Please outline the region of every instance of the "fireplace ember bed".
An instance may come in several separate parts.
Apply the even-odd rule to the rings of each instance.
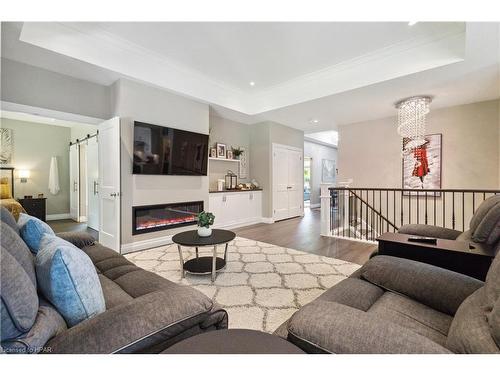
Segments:
[[[196,201],[192,202],[187,202],[163,204],[156,205],[138,206],[132,208],[133,212],[132,231],[134,235],[151,232],[165,230],[178,227],[192,225],[196,223],[197,219],[197,214],[203,211],[203,201]]]

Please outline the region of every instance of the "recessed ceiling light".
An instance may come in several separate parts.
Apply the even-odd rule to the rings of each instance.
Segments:
[[[408,26],[412,26],[418,23],[418,21],[410,21],[409,23],[408,21]]]
[[[255,82],[254,81],[250,81],[249,84],[251,86],[255,86]]]
[[[317,119],[311,119],[309,122],[313,124],[315,124],[319,123],[319,120]]]

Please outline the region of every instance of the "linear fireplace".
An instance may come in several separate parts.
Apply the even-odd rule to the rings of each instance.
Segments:
[[[203,211],[203,201],[190,202],[174,203],[133,207],[133,211],[132,230],[134,235],[138,234],[169,229],[182,226],[191,225],[195,223],[197,214]]]

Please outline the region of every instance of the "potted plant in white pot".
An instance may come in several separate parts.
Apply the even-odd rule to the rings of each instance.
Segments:
[[[212,232],[212,228],[209,226],[213,225],[215,217],[211,212],[207,212],[203,211],[203,212],[199,213],[197,219],[198,217],[198,235],[201,237],[207,237],[211,236]]]

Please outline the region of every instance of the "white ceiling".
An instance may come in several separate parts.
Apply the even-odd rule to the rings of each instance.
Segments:
[[[419,94],[435,95],[432,107],[440,107],[491,99],[500,97],[499,59],[499,23],[468,23],[465,32],[464,23],[418,23],[411,27],[406,23],[127,23],[26,23],[12,23],[2,24],[2,56],[108,86],[120,77],[130,77],[165,88],[210,104],[212,114],[247,123],[271,120],[309,132],[336,129],[339,125],[394,115],[393,102],[404,97]],[[319,123],[312,123],[310,119],[318,119]],[[257,83],[252,88],[249,81]]]

